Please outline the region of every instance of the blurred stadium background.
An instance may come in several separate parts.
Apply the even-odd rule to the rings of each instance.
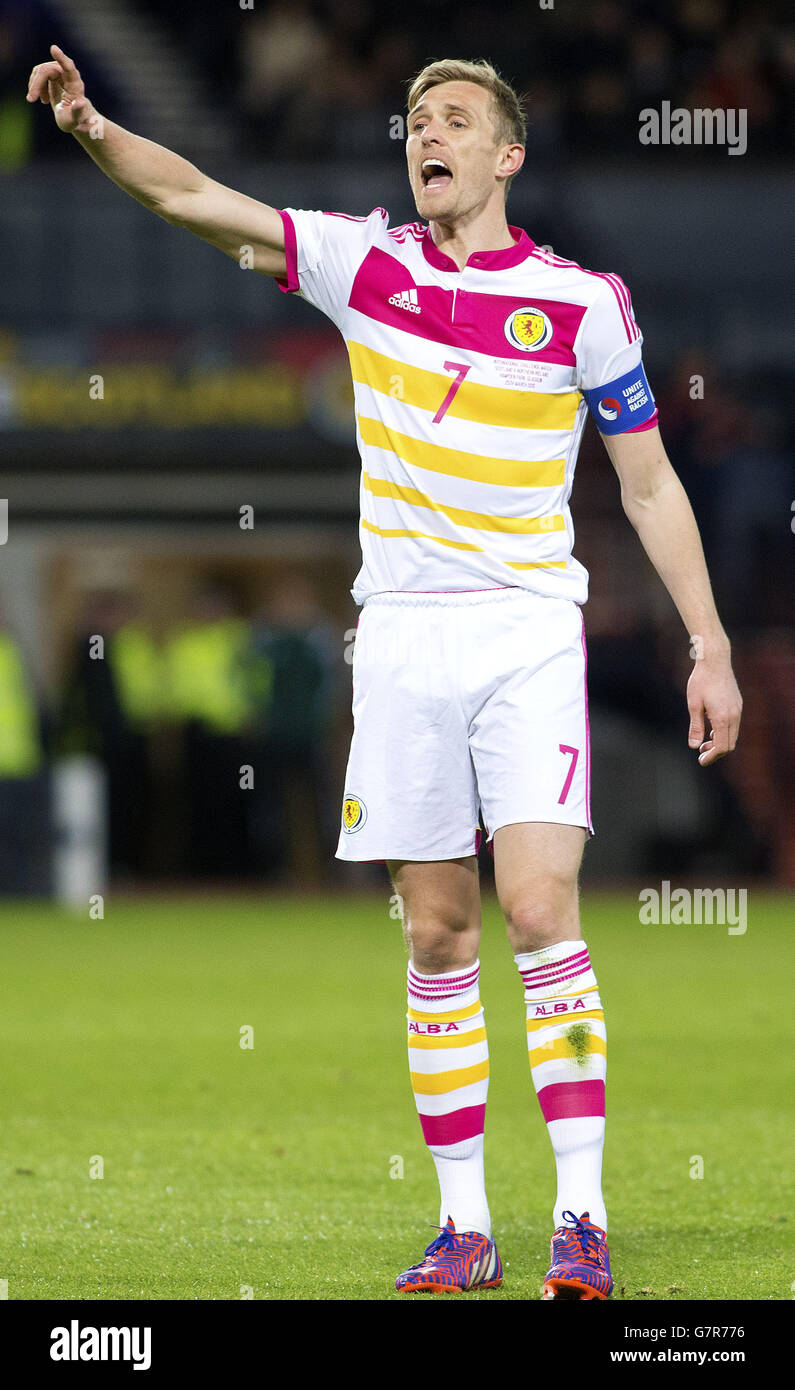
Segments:
[[[414,218],[399,130],[406,80],[433,56],[488,56],[526,97],[530,120],[527,165],[510,193],[509,220],[564,256],[621,274],[631,288],[667,447],[694,504],[746,705],[738,752],[704,776],[686,751],[688,650],[679,620],[620,509],[617,481],[591,422],[582,446],[573,503],[578,555],[592,573],[587,614],[597,836],[587,853],[583,880],[591,885],[674,878],[795,886],[795,832],[791,812],[795,741],[792,551],[793,358],[790,227],[794,121],[795,29],[787,6],[712,0],[569,0],[552,8],[429,1],[415,11],[381,0],[161,6],[150,0],[0,0],[0,443],[10,531],[0,554],[0,893],[84,899],[88,890],[208,885],[350,890],[385,886],[383,870],[333,860],[350,722],[350,637],[358,616],[348,590],[358,567],[358,471],[346,353],[336,331],[316,311],[148,213],[109,183],[44,110],[24,103],[29,71],[55,41],[76,59],[94,104],[106,116],[182,153],[214,177],[277,206],[390,211],[393,226]],[[666,100],[674,106],[748,109],[748,153],[732,157],[725,147],[641,146],[638,112]],[[254,788],[239,790],[241,766],[254,768]]]

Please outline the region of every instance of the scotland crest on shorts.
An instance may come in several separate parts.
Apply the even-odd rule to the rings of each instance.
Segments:
[[[512,346],[526,352],[538,351],[548,344],[553,334],[553,326],[546,313],[533,306],[525,306],[512,312],[505,321],[504,328],[505,337]]]
[[[365,822],[367,815],[365,804],[358,797],[346,795],[343,802],[342,819],[342,828],[344,832],[350,834],[360,829]]]

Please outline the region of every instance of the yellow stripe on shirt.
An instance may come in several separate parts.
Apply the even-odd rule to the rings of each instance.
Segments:
[[[381,528],[362,518],[361,524],[366,530],[385,538],[412,538],[429,540],[458,549],[473,551],[482,551],[482,547],[472,544],[455,541],[414,530],[399,528]]]
[[[546,393],[487,385],[464,379],[448,406],[445,414],[474,423],[512,428],[551,431],[572,430],[581,396],[579,392]],[[376,391],[399,400],[408,406],[424,410],[435,416],[455,379],[454,374],[445,374],[414,366],[375,351],[354,340],[347,343],[353,379]]]
[[[504,562],[511,568],[518,570],[525,570],[543,568],[551,568],[566,569],[568,561],[543,561],[541,562]]]
[[[427,442],[391,429],[378,420],[357,414],[357,421],[363,445],[391,451],[409,465],[459,478],[509,487],[561,487],[565,481],[565,458],[544,461],[520,460],[483,456]]]
[[[362,518],[361,523],[363,528],[383,538],[410,538],[430,540],[439,544],[458,549],[483,553],[483,548],[474,544],[456,541],[415,530],[400,528],[381,528]],[[538,562],[505,562],[508,567],[518,569],[545,568],[566,568],[567,561],[540,561]]]
[[[475,529],[508,534],[535,535],[565,530],[565,522],[561,513],[538,517],[516,518],[486,514],[439,503],[418,489],[401,485],[386,479],[374,478],[364,470],[363,475],[364,486],[373,496],[393,499],[441,513],[457,525]]]

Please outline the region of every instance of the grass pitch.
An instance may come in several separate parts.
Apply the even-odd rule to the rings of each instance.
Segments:
[[[397,1272],[420,1258],[438,1215],[436,1180],[413,1107],[405,1050],[405,953],[385,886],[382,898],[107,902],[104,921],[89,921],[45,905],[0,907],[2,1103],[0,1138],[0,1279],[8,1278],[8,1299],[389,1300]],[[790,1300],[795,1272],[789,1180],[791,1153],[791,901],[750,892],[747,934],[730,937],[725,926],[640,926],[637,896],[585,896],[582,919],[605,1005],[608,1034],[608,1130],[605,1187],[617,1300]],[[506,1276],[504,1287],[468,1298],[535,1300],[547,1265],[554,1186],[552,1152],[529,1078],[521,990],[497,907],[485,902],[481,982],[492,1057],[485,1147],[489,1200]],[[253,1028],[253,1047],[240,1047],[244,1029]]]

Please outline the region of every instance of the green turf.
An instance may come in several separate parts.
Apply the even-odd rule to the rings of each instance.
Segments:
[[[408,1082],[404,1034],[405,954],[386,890],[381,898],[107,903],[104,921],[89,921],[38,904],[0,908],[2,1093],[0,1141],[0,1272],[11,1299],[240,1299],[248,1286],[256,1299],[392,1299],[395,1273],[419,1258],[437,1215],[435,1175],[421,1139]],[[617,1299],[791,1299],[795,1267],[789,1175],[791,1156],[791,902],[750,893],[747,934],[730,937],[724,926],[640,926],[637,896],[585,897],[582,925],[599,977],[608,1025],[608,1133],[605,1186]],[[490,1205],[507,1278],[503,1288],[469,1298],[536,1299],[547,1261],[554,1189],[551,1150],[530,1084],[520,988],[497,908],[486,903],[481,982],[492,1053],[486,1155]],[[240,1028],[254,1028],[254,1048],[240,1049]],[[89,1177],[90,1160],[104,1160],[104,1178]],[[695,1155],[703,1157],[704,1178],[689,1176]]]

